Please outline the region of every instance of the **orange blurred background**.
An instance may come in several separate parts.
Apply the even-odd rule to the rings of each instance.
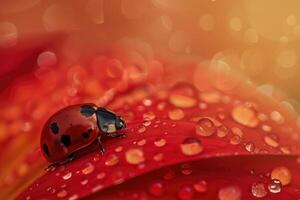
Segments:
[[[51,67],[60,64],[63,73],[68,77],[78,75],[85,77],[87,73],[77,66],[81,59],[88,57],[96,52],[100,54],[109,46],[126,46],[129,50],[128,57],[143,66],[148,65],[148,60],[155,57],[164,58],[175,58],[189,59],[215,71],[225,74],[242,76],[249,84],[254,85],[260,91],[279,100],[289,109],[294,112],[300,111],[300,94],[298,90],[300,70],[300,39],[300,2],[296,0],[283,1],[279,0],[192,0],[188,1],[176,0],[40,0],[17,0],[7,1],[1,0],[0,5],[0,47],[9,49],[17,45],[25,38],[39,34],[62,33],[67,37],[59,43],[59,48],[49,48],[39,55],[36,62],[37,67],[35,74],[38,80],[46,76],[43,68],[47,68],[47,76],[42,85],[33,84],[28,86],[24,83],[21,88],[14,88],[10,96],[1,105],[9,117],[0,120],[0,142],[19,132],[36,132],[41,128],[33,120],[39,120],[43,121],[50,111],[46,111],[50,104],[54,105],[53,109],[60,106],[55,102],[62,101],[69,103],[69,99],[60,100],[64,93],[75,99],[78,89],[67,86],[49,98],[49,103],[39,97],[48,97],[48,91],[56,87],[59,82]],[[19,175],[30,173],[26,165],[18,165],[26,157],[21,153],[16,158],[2,157],[0,161],[8,160],[8,166],[0,166],[0,176],[3,181],[0,184],[14,184],[11,177],[7,175],[16,168]],[[8,146],[7,152],[15,151],[20,152],[25,146],[28,151],[38,145],[38,138],[30,140],[22,135],[18,135],[18,140]],[[104,93],[109,86],[99,86],[93,79],[86,83],[85,93],[91,97]],[[34,107],[35,112],[30,113],[32,120],[26,117],[14,122],[15,118],[21,119],[21,112]],[[36,94],[30,94],[33,88],[38,89],[47,86]],[[112,71],[108,75],[114,78],[118,72]],[[22,108],[16,106],[25,104],[29,107]],[[3,193],[12,194],[11,188]],[[30,98],[34,100],[29,102]]]
[[[26,35],[43,32],[60,31],[70,34],[68,41],[64,42],[65,55],[70,56],[68,50],[72,49],[72,58],[74,59],[107,44],[125,41],[130,39],[149,51],[159,52],[162,54],[173,54],[185,56],[194,56],[200,61],[219,62],[219,68],[227,73],[231,70],[235,70],[247,76],[249,80],[257,83],[259,89],[269,94],[274,93],[278,90],[283,91],[289,96],[286,100],[299,110],[300,93],[298,93],[299,55],[300,48],[299,44],[300,28],[299,20],[300,16],[300,2],[296,0],[283,1],[277,0],[233,0],[227,1],[213,0],[193,1],[167,0],[118,0],[114,1],[100,0],[67,0],[63,1],[35,0],[16,0],[12,1],[1,1],[0,6],[0,46],[11,46],[18,42],[18,39]]]

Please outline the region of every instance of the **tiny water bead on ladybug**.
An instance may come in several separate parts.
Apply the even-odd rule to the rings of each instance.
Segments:
[[[58,111],[47,120],[42,130],[40,141],[42,152],[47,161],[56,164],[62,164],[72,159],[75,152],[91,144],[97,139],[101,153],[104,153],[104,148],[101,139],[102,135],[119,138],[125,135],[117,132],[117,130],[122,130],[126,128],[126,125],[122,118],[114,113],[104,108],[98,107],[94,104],[82,104],[78,105],[72,105],[64,108]]]

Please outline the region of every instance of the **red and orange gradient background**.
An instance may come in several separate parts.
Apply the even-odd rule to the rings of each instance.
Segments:
[[[11,198],[29,182],[42,172],[43,161],[33,162],[31,167],[25,161],[29,152],[36,153],[39,141],[38,134],[43,122],[52,111],[65,105],[85,101],[101,102],[106,100],[98,98],[112,88],[125,88],[122,81],[127,80],[137,83],[146,76],[150,76],[150,82],[156,83],[164,76],[170,76],[155,60],[172,60],[176,59],[177,63],[188,60],[222,74],[222,76],[233,76],[243,77],[248,84],[252,84],[260,91],[278,100],[296,115],[300,108],[299,78],[300,72],[300,2],[296,0],[283,1],[279,0],[232,0],[228,1],[218,0],[189,1],[173,0],[118,0],[114,1],[102,0],[23,0],[5,1],[1,0],[0,5],[0,46],[2,55],[19,55],[27,51],[29,45],[43,51],[36,58],[34,63],[27,63],[28,71],[21,72],[17,67],[12,70],[11,65],[4,63],[0,64],[1,111],[0,122],[0,144],[6,145],[0,154],[0,177],[1,197]],[[103,74],[97,74],[97,66],[108,59],[103,54],[119,58],[119,60],[109,61],[112,68],[107,69],[103,68]],[[121,65],[130,65],[136,63],[138,68],[131,68],[129,72],[125,72]],[[202,87],[196,72],[192,78],[198,89]],[[102,85],[96,81],[108,77],[109,81]],[[174,68],[183,66],[174,64]],[[175,81],[181,80],[179,75]],[[22,77],[14,75],[21,73]],[[85,64],[90,66],[85,69]]]

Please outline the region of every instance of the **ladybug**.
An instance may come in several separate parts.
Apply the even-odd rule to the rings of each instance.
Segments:
[[[94,104],[89,104],[71,105],[58,111],[47,120],[42,130],[40,141],[42,152],[47,161],[57,164],[62,164],[69,161],[73,158],[75,152],[89,145],[97,139],[102,155],[104,152],[103,144],[101,140],[101,136],[120,137],[124,136],[124,134],[117,133],[116,130],[121,130],[126,128],[126,124],[122,118],[114,113],[104,108],[98,107]]]

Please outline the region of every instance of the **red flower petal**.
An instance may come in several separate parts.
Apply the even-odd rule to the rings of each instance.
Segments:
[[[117,97],[109,106],[128,120],[128,131],[125,138],[105,141],[106,153],[102,157],[97,149],[90,147],[89,152],[68,164],[52,169],[33,183],[18,199],[30,198],[35,199],[43,198],[52,199],[62,198],[71,199],[89,196],[93,194],[95,198],[101,197],[109,199],[119,198],[130,199],[142,197],[161,196],[167,198],[171,198],[177,195],[182,199],[188,199],[195,197],[227,199],[223,196],[233,195],[232,199],[251,198],[256,195],[268,196],[275,199],[286,198],[293,198],[299,195],[299,176],[295,173],[298,165],[294,156],[299,154],[299,141],[296,124],[290,123],[290,117],[284,114],[284,109],[278,107],[274,110],[276,103],[265,100],[261,101],[259,96],[254,98],[250,101],[244,101],[249,97],[209,91],[198,92],[191,84],[183,83],[166,90],[159,90],[152,94],[151,89],[146,87],[138,88],[125,95]],[[266,185],[272,180],[271,171],[281,165],[292,174],[292,180],[288,180],[288,186],[282,186],[281,194],[276,194]],[[198,194],[193,184],[202,179],[207,182],[207,190],[204,194]],[[163,175],[167,169],[171,171],[169,175]],[[280,181],[284,182],[288,175],[284,175]],[[159,185],[151,186],[152,182]],[[259,182],[258,186],[251,186]],[[248,191],[252,188],[252,194]],[[263,194],[253,194],[259,192]]]

